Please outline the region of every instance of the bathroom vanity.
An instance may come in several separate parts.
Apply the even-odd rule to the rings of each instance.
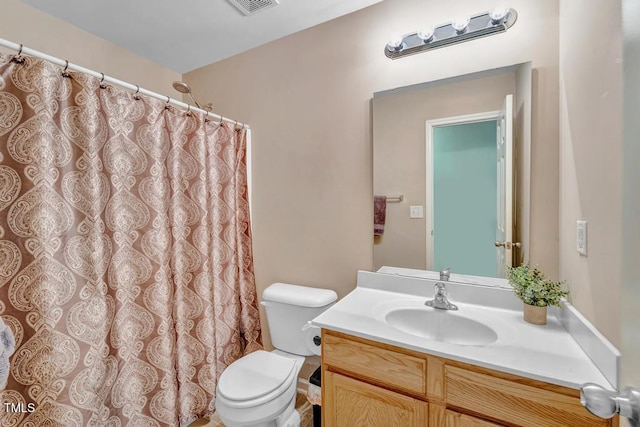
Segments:
[[[616,378],[607,377],[609,364],[617,365],[616,352],[599,356],[596,364],[555,316],[545,327],[525,324],[519,304],[510,290],[494,286],[448,284],[451,301],[459,306],[459,310],[451,312],[424,307],[424,302],[433,297],[433,285],[437,280],[360,272],[356,289],[312,322],[322,328],[322,417],[324,426],[422,426],[477,427],[503,425],[514,426],[618,426],[618,417],[606,421],[591,415],[580,403],[579,388],[582,383],[594,382],[615,387]]]

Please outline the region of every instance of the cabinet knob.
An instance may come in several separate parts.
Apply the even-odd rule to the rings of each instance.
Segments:
[[[640,391],[630,387],[625,388],[622,392],[609,391],[599,385],[592,383],[585,383],[580,390],[580,398],[582,405],[586,407],[593,415],[607,419],[613,417],[616,413],[628,418],[632,427],[640,427]]]

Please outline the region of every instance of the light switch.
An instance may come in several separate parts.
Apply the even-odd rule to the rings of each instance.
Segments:
[[[587,256],[587,221],[579,220],[577,222],[577,237],[576,241],[577,247],[577,252],[582,255]]]
[[[410,218],[423,218],[424,216],[423,210],[423,206],[410,206]]]

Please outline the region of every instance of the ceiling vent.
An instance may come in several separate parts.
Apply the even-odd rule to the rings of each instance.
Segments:
[[[279,4],[279,0],[229,0],[230,3],[236,7],[239,11],[245,15],[252,15],[258,12],[275,6]]]

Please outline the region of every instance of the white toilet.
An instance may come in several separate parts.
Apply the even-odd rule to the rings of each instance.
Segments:
[[[304,327],[311,320],[331,306],[337,299],[337,294],[331,290],[276,283],[264,290],[261,304],[266,308],[267,320],[273,345],[277,349],[271,352],[256,351],[230,364],[222,374],[218,383],[216,397],[216,410],[221,420],[227,427],[246,426],[273,426],[300,427],[299,415],[295,408],[299,372],[305,360],[305,356],[320,354],[319,327]]]

